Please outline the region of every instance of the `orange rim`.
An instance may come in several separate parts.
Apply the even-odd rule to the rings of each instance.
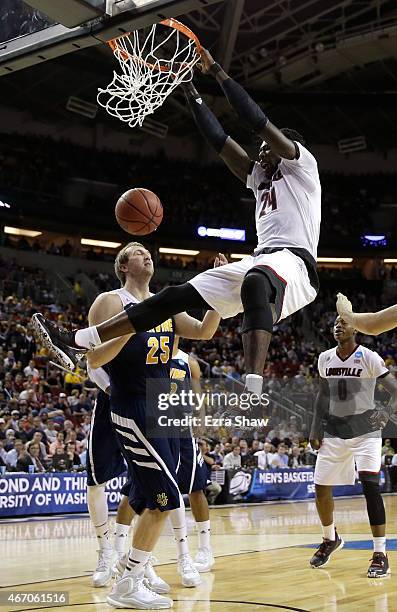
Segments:
[[[158,66],[145,61],[138,56],[132,55],[119,46],[118,41],[131,35],[131,31],[108,41],[108,43],[114,53],[117,51],[124,60],[133,59],[137,59],[142,63],[153,69],[160,70],[166,72],[171,71],[165,66]],[[187,26],[175,19],[172,18],[166,19],[160,22],[160,24],[177,30],[194,42],[198,53],[200,53],[202,47],[198,38]]]

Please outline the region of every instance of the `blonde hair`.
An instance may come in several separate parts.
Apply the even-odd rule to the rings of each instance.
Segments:
[[[115,260],[114,267],[115,273],[117,277],[120,281],[123,287],[126,281],[126,276],[125,272],[121,270],[121,266],[127,263],[129,258],[129,254],[128,252],[130,248],[138,247],[145,248],[141,243],[135,242],[130,242],[121,249],[117,255]]]

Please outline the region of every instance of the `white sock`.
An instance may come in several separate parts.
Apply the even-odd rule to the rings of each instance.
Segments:
[[[136,576],[144,572],[144,567],[146,563],[149,559],[152,553],[147,551],[143,551],[133,547],[130,549],[126,568],[123,574],[123,578],[133,575]]]
[[[125,544],[127,540],[129,532],[129,525],[125,525],[120,523],[115,523],[114,542],[114,548],[117,553],[124,554],[125,550]]]
[[[108,510],[107,499],[105,489],[105,484],[100,485],[87,486],[87,503],[91,521],[94,527],[100,548],[111,548],[111,544],[109,536],[110,532],[108,520]]]
[[[386,554],[386,537],[384,536],[382,537],[373,537],[374,552],[380,552],[384,554]]]
[[[101,340],[96,327],[92,326],[87,328],[78,330],[75,334],[75,342],[77,346],[88,349],[92,349],[96,346],[101,344]]]
[[[248,392],[253,393],[260,396],[262,393],[263,381],[263,377],[259,375],[255,374],[248,374],[247,373],[245,382],[246,388]]]
[[[111,542],[110,539],[110,534],[109,523],[107,522],[102,525],[98,526],[94,526],[100,549],[111,548],[112,548]]]
[[[199,549],[211,549],[210,538],[210,520],[205,521],[196,523],[197,529],[198,531]]]
[[[170,512],[170,518],[172,525],[174,533],[178,554],[178,558],[189,553],[187,538],[187,531],[185,511],[185,506],[175,509]]]
[[[327,526],[322,526],[323,536],[326,539],[333,541],[336,539],[335,532],[335,527],[334,522]]]

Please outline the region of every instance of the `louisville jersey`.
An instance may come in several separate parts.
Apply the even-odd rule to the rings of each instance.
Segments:
[[[250,173],[247,178],[247,187],[253,191],[256,199],[256,209],[255,214],[258,243],[258,249],[262,248],[285,247],[304,248],[316,259],[319,238],[321,218],[321,187],[316,159],[304,146],[296,142],[297,158],[292,160],[282,159],[271,179],[268,179],[264,170],[259,163],[255,162]]]
[[[354,437],[371,431],[370,425],[365,425],[365,419],[359,417],[376,408],[375,403],[375,390],[378,379],[386,376],[389,372],[382,358],[375,352],[359,344],[348,357],[343,359],[338,355],[337,346],[320,354],[318,361],[318,368],[320,376],[327,380],[329,391],[329,412],[325,430],[334,435],[339,435],[338,427],[343,427],[343,421],[348,427],[344,428],[345,434],[339,437]],[[350,426],[352,436],[348,435]]]
[[[112,403],[120,401],[124,403],[134,396],[146,396],[147,381],[151,379],[163,379],[168,393],[169,391],[169,384],[170,362],[174,340],[174,320],[170,318],[151,330],[133,335],[116,357],[108,365],[108,371],[110,378]],[[137,299],[124,288],[110,292],[119,296],[124,307],[128,305],[139,303]]]

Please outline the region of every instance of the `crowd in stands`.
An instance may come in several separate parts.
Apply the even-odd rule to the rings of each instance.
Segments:
[[[204,166],[196,161],[169,160],[163,153],[151,158],[123,152],[90,150],[67,141],[57,141],[46,137],[12,134],[2,134],[0,140],[0,183],[4,189],[9,189],[22,195],[34,190],[36,198],[51,196],[66,205],[64,198],[64,188],[73,177],[115,185],[115,193],[121,193],[135,185],[145,185],[158,194],[165,208],[164,227],[172,228],[186,226],[195,228],[201,225],[216,227],[245,227],[251,232],[253,206],[244,202],[250,196],[243,184],[233,177],[223,165],[213,164]],[[323,202],[323,224],[328,228],[322,239],[332,236],[333,240],[360,236],[364,233],[380,233],[374,222],[376,209],[383,203],[397,202],[396,181],[384,179],[383,175],[349,176],[322,172]],[[109,200],[109,194],[94,194],[91,189],[84,204],[84,209],[106,214],[112,210],[114,202]]]

